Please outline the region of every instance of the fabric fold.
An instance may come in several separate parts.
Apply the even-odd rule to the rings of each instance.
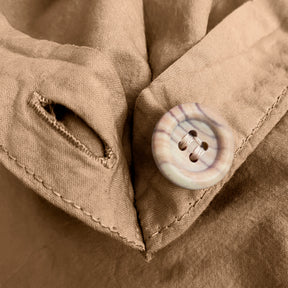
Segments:
[[[0,51],[1,56],[0,71],[1,118],[0,143],[0,155],[3,165],[30,187],[53,204],[79,219],[88,225],[109,235],[139,250],[143,250],[144,246],[134,205],[134,195],[127,162],[122,145],[122,137],[128,109],[122,85],[117,73],[109,59],[95,49],[57,44],[53,42],[35,40],[13,29],[2,15],[1,20]]]
[[[214,197],[286,112],[288,108],[287,97],[288,49],[286,16],[288,12],[287,1],[257,0],[246,3],[222,20],[224,16],[246,0],[240,0],[230,5],[227,1],[208,1],[201,5],[195,1],[185,1],[175,4],[170,1],[166,6],[157,1],[95,1],[72,1],[67,14],[63,13],[67,9],[66,0],[41,3],[32,11],[28,10],[24,26],[13,11],[9,16],[14,28],[22,27],[24,34],[13,28],[4,17],[0,16],[0,98],[2,102],[0,136],[0,162],[11,172],[45,199],[91,227],[117,239],[137,250],[146,251],[148,260],[156,252],[183,234],[207,207]],[[199,102],[217,111],[229,124],[233,131],[235,140],[234,162],[231,170],[223,181],[208,189],[193,191],[178,188],[161,175],[154,162],[151,149],[151,139],[154,127],[163,114],[174,106],[188,102]],[[175,8],[180,7],[187,22],[183,21],[181,14],[174,13]],[[158,20],[166,10],[168,17]],[[152,84],[150,67],[154,71]],[[1,9],[10,3],[2,2]],[[84,11],[87,17],[81,21]],[[133,138],[133,152],[130,146]]]
[[[287,110],[287,68],[288,60],[286,52],[288,47],[285,18],[287,11],[287,4],[281,0],[272,11],[272,1],[254,1],[243,5],[226,18],[202,40],[153,81],[151,85],[143,91],[137,100],[135,108],[134,127],[134,153],[136,176],[136,182],[135,186],[137,206],[149,258],[154,253],[165,246],[178,237],[193,223],[223,186],[250,154],[281,118]],[[190,191],[177,187],[171,183],[160,174],[153,160],[151,149],[151,139],[154,127],[163,114],[176,105],[187,102],[198,102],[218,111],[231,127],[233,131],[235,142],[234,161],[230,171],[224,180],[209,189]],[[223,35],[230,35],[224,39]],[[145,118],[145,125],[142,124]]]

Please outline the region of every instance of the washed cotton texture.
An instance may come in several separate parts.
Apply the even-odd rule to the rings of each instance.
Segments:
[[[22,0],[18,1],[0,1],[0,94],[1,100],[0,153],[1,165],[0,180],[1,200],[0,287],[185,287],[288,287],[287,228],[287,110],[288,106],[287,93],[287,27],[288,1],[257,0],[253,1],[44,1]],[[222,181],[207,189],[193,191],[177,187],[162,176],[152,158],[151,139],[154,127],[163,114],[175,106],[186,102],[198,102],[218,112],[232,128],[235,144],[232,168]]]

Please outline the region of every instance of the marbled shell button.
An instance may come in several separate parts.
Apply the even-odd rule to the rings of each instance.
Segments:
[[[176,106],[166,113],[162,117],[155,127],[152,139],[152,150],[155,161],[159,169],[164,176],[177,185],[189,189],[202,189],[213,185],[220,181],[230,169],[233,159],[233,134],[226,122],[217,114],[201,104],[195,103],[187,103]]]

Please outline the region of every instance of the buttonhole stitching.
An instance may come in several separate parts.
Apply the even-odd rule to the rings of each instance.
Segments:
[[[242,139],[240,146],[235,150],[234,157],[236,159],[239,153],[246,145],[249,140],[259,129],[267,119],[278,104],[284,96],[286,96],[288,90],[288,86],[283,89],[281,93],[276,99],[272,105],[267,109],[265,113],[260,119],[257,123],[257,125],[253,128],[249,134],[249,135]],[[216,187],[211,187],[204,190],[200,197],[193,202],[194,203],[190,202],[188,210],[185,212],[180,216],[175,216],[174,220],[167,225],[162,227],[157,231],[153,233],[147,237],[148,240],[162,233],[166,230],[170,228],[175,224],[179,223],[180,222],[187,216],[188,216],[192,208],[196,207],[204,197],[208,191],[212,191],[211,190]],[[216,186],[220,187],[222,184],[224,180],[223,180]]]
[[[91,220],[110,232],[110,233],[118,235],[118,237],[122,239],[126,242],[130,244],[132,244],[133,247],[138,248],[142,251],[144,251],[144,250],[143,246],[136,244],[136,242],[129,240],[124,236],[122,236],[120,232],[113,230],[115,231],[111,230],[116,228],[114,227],[112,228],[103,224],[99,218],[95,218],[92,214],[79,205],[77,204],[72,200],[66,198],[61,194],[56,191],[53,187],[49,185],[39,176],[35,174],[35,172],[22,163],[15,157],[1,144],[0,143],[0,147],[3,152],[7,155],[9,159],[13,161],[29,175],[33,177],[37,182],[41,183],[43,187],[51,192],[56,196],[60,198],[63,202],[71,206],[76,209],[80,210],[83,214]]]
[[[89,157],[95,160],[100,162],[105,168],[112,169],[116,161],[116,155],[108,145],[104,141],[104,153],[105,153],[104,157],[95,155],[91,150],[71,133],[65,127],[62,123],[57,120],[54,114],[52,106],[54,103],[50,100],[45,97],[38,92],[34,91],[30,98],[28,100],[28,105],[33,108],[36,113],[47,123],[72,145],[84,153]],[[44,107],[48,107],[51,112],[50,114]]]

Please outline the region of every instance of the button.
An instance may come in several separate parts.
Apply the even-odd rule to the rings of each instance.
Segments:
[[[227,124],[224,119],[206,107],[197,103],[187,103],[176,106],[162,116],[156,126],[152,138],[152,150],[155,161],[159,169],[164,176],[175,184],[188,189],[202,189],[214,185],[222,179],[230,169],[233,159],[234,144],[232,131]]]

